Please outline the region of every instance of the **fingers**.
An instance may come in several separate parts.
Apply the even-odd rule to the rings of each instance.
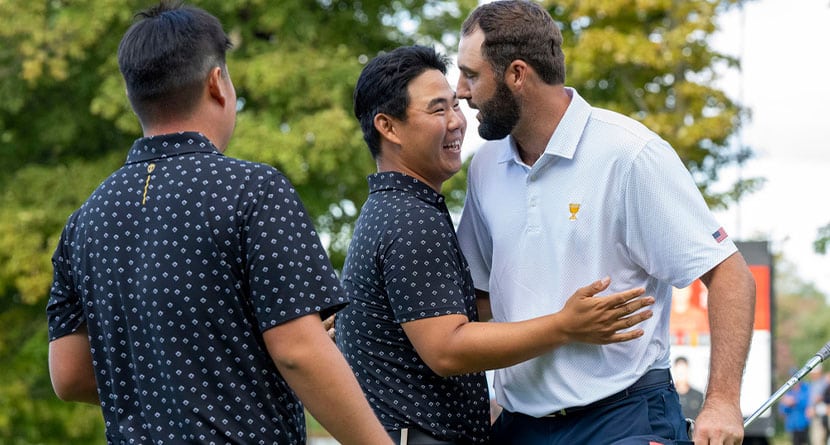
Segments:
[[[616,319],[621,319],[654,304],[656,300],[651,296],[641,296],[645,292],[644,288],[635,288],[595,300],[600,302],[602,310],[606,311]]]
[[[631,300],[619,307],[620,312],[618,312],[616,322],[611,325],[614,331],[616,331],[630,328],[639,324],[646,320],[650,319],[653,315],[653,311],[649,309],[644,310],[642,309],[655,303],[654,297],[648,296],[646,297],[641,297]]]
[[[614,334],[606,339],[602,344],[618,343],[633,340],[637,338],[642,337],[644,333],[643,329],[635,329],[637,330],[628,331]]]
[[[619,318],[633,313],[641,309],[654,304],[655,300],[652,296],[646,296],[644,297],[637,297],[633,299],[629,300],[625,303],[618,306],[619,310]]]
[[[615,331],[626,329],[633,327],[649,319],[653,316],[653,312],[650,310],[646,310],[641,312],[634,314],[630,316],[621,318],[615,322],[613,326]]]
[[[606,277],[596,281],[588,285],[578,289],[574,295],[575,296],[587,297],[591,297],[607,289],[610,284],[610,277]]]
[[[632,330],[629,329],[651,318],[654,313],[650,310],[646,310],[630,316],[619,319],[609,326],[612,334],[600,340],[601,344],[615,343],[633,340],[640,337],[644,334],[644,330],[640,328]]]
[[[620,306],[644,294],[646,289],[639,287],[605,296],[603,296],[602,302],[602,306],[607,307],[613,307]],[[574,296],[585,297],[592,297],[608,288],[611,281],[610,277],[605,277],[577,290]]]
[[[334,314],[323,320],[323,325],[329,336],[332,340],[335,340],[335,316]]]
[[[622,306],[632,301],[632,300],[637,301],[636,299],[645,293],[645,290],[642,286],[637,288],[633,288],[622,292],[615,293],[602,298],[609,306],[617,307],[615,306]],[[651,299],[651,302],[645,305],[653,304],[653,297],[644,297]]]
[[[323,321],[324,329],[329,330],[333,328],[335,323],[335,313],[324,320]]]

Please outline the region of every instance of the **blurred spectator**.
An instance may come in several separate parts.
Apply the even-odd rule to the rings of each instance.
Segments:
[[[826,406],[823,397],[827,384],[822,371],[820,363],[810,373],[809,391],[810,397],[810,405],[807,412],[810,422],[809,431],[810,445],[826,445],[826,432],[823,420],[826,414]]]
[[[680,401],[683,415],[692,419],[696,418],[703,404],[704,396],[702,392],[692,387],[689,381],[689,367],[688,360],[685,356],[680,356],[675,359],[672,371],[672,375]]]
[[[808,440],[809,420],[807,416],[807,412],[809,407],[809,385],[799,381],[788,391],[782,397],[779,403],[778,410],[784,417],[785,431],[790,434],[793,445],[808,445]],[[794,370],[791,374],[795,374]]]

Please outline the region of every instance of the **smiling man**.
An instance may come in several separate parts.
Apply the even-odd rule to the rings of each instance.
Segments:
[[[515,323],[479,323],[479,314],[489,320],[489,307],[478,308],[472,281],[441,192],[442,184],[462,167],[460,148],[466,127],[455,93],[445,78],[446,60],[429,47],[401,47],[369,61],[358,80],[354,96],[354,109],[379,172],[369,176],[370,193],[357,222],[343,272],[343,285],[352,303],[338,315],[336,339],[382,424],[397,443],[422,444],[485,444],[489,437],[489,396],[483,370],[509,366],[570,342],[605,343],[631,340],[643,334],[641,329],[628,329],[651,316],[650,310],[640,310],[653,302],[640,288],[595,299],[594,295],[607,289],[607,279],[578,290],[559,313]]]

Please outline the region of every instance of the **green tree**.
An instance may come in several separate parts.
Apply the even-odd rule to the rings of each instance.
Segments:
[[[87,0],[31,2],[26,0],[0,0],[0,90],[5,98],[0,103],[0,152],[3,168],[0,175],[0,319],[5,322],[0,341],[0,443],[101,443],[100,413],[96,407],[58,402],[52,393],[46,367],[47,340],[44,306],[51,279],[50,258],[64,221],[102,179],[122,163],[128,146],[140,135],[139,125],[129,108],[115,57],[119,40],[131,22],[134,12],[152,5],[154,1]],[[356,204],[365,199],[365,177],[374,167],[351,112],[351,91],[363,63],[379,52],[402,44],[421,43],[454,46],[453,31],[476,1],[448,2],[442,0],[360,1],[320,0],[242,1],[197,0],[192,2],[219,16],[235,43],[228,62],[242,104],[236,134],[227,154],[275,165],[291,178],[322,232],[331,234],[334,264],[342,263],[348,224],[354,217]]]
[[[136,11],[153,4],[148,0],[52,0],[46,1],[0,0],[0,94],[0,235],[0,320],[5,321],[0,343],[0,443],[87,443],[100,441],[102,425],[96,407],[59,403],[51,392],[46,369],[47,337],[43,309],[51,279],[50,258],[65,219],[112,170],[122,163],[128,146],[140,135],[140,128],[129,108],[115,58],[118,43]],[[351,112],[351,92],[362,65],[380,51],[407,43],[433,44],[452,51],[457,43],[457,29],[477,0],[280,0],[193,0],[221,19],[236,45],[227,62],[241,102],[237,130],[226,154],[275,165],[293,181],[319,228],[330,241],[329,250],[336,266],[342,264],[356,212],[366,196],[365,176],[375,169]],[[717,15],[738,0],[590,0],[566,0],[549,8],[564,30],[569,80],[590,102],[638,118],[673,143],[713,205],[726,205],[754,186],[752,181],[740,183],[724,194],[709,190],[721,167],[743,160],[748,151],[728,149],[729,136],[738,130],[744,111],[723,93],[711,87],[716,65],[734,66],[735,61],[713,51],[706,42],[716,30]],[[463,198],[464,173],[450,181],[444,191],[456,209]]]
[[[816,242],[815,240],[814,245],[814,250],[818,253],[822,254],[826,254],[830,245],[830,223],[818,229]]]
[[[775,330],[776,334],[775,343],[776,381],[782,384],[791,376],[790,369],[794,367],[801,368],[830,338],[830,308],[827,303],[828,296],[820,292],[814,285],[799,278],[795,264],[779,257],[776,261],[775,280]]]

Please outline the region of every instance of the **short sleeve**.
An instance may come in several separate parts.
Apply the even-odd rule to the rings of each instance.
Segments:
[[[49,342],[75,332],[86,321],[81,300],[73,283],[71,269],[72,264],[71,257],[72,248],[70,230],[73,225],[74,215],[64,229],[52,258],[53,272],[53,282],[51,287],[49,300],[47,304],[47,314]]]
[[[443,214],[431,207],[423,206],[401,213],[385,235],[391,239],[383,244],[387,247],[381,258],[386,291],[397,322],[402,323],[419,319],[452,314],[467,314],[463,275],[463,266],[460,262],[460,253],[455,249],[454,232],[450,220]]]
[[[674,150],[665,141],[657,139],[647,144],[634,160],[626,186],[625,220],[626,242],[633,259],[651,275],[678,288],[686,287],[695,279],[703,275],[736,251],[736,247],[729,237],[718,235],[726,232],[715,219],[705,202],[693,179]]]
[[[290,320],[318,312],[324,318],[342,308],[348,301],[342,291],[335,271],[307,212],[290,182],[281,173],[271,172],[261,184],[249,209],[245,248],[245,254],[251,297],[260,326],[263,331]]]

